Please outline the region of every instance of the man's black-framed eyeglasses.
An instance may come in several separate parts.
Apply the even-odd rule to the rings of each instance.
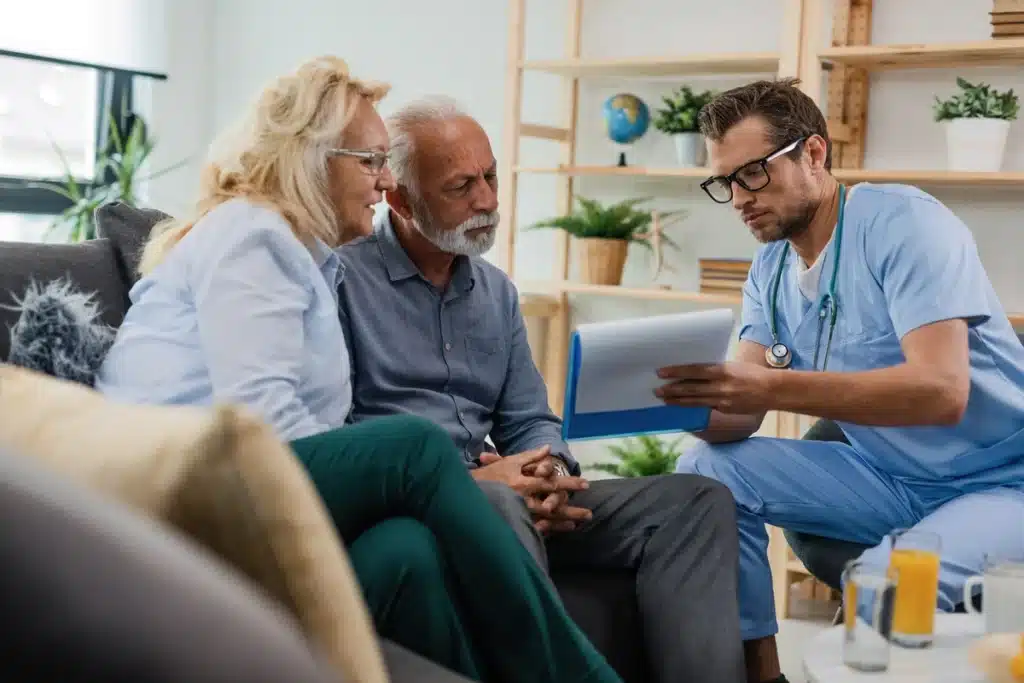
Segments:
[[[711,177],[702,182],[700,186],[713,201],[724,204],[732,201],[733,195],[732,187],[733,181],[750,192],[756,192],[767,186],[771,180],[767,166],[772,161],[779,157],[791,152],[799,146],[806,138],[802,137],[757,160],[749,162],[729,175]]]

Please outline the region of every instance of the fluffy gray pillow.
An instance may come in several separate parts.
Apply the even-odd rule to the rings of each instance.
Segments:
[[[76,382],[92,387],[98,370],[117,335],[115,329],[100,321],[98,306],[93,295],[80,291],[70,281],[59,279],[43,284],[31,282],[23,297],[16,300],[19,317],[12,329],[8,363],[60,378]]]

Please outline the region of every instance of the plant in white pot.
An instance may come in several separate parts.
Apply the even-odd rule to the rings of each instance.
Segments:
[[[651,249],[655,252],[655,278],[662,267],[662,245],[678,246],[663,233],[664,219],[682,216],[680,211],[660,212],[636,208],[647,199],[629,199],[605,206],[592,199],[576,196],[580,209],[569,215],[553,217],[531,225],[530,229],[560,229],[572,236],[578,249],[583,276],[588,284],[607,285],[620,285],[629,245],[635,243]]]
[[[1019,99],[1012,89],[1000,92],[983,83],[973,84],[958,76],[957,81],[960,92],[944,100],[937,97],[934,106],[934,119],[946,126],[947,150],[947,164],[950,171],[992,172],[1001,170],[1010,123],[1018,117]]]
[[[653,123],[657,129],[673,138],[676,148],[677,163],[684,167],[698,167],[703,165],[705,149],[703,139],[699,132],[697,121],[698,112],[715,96],[711,90],[697,93],[690,87],[684,85],[675,90],[671,95],[662,97],[664,107],[658,109]]]

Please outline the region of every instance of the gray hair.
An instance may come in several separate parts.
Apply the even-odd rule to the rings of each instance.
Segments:
[[[411,102],[387,117],[386,124],[390,141],[390,150],[389,167],[397,183],[415,195],[418,191],[412,164],[414,152],[414,129],[421,125],[445,121],[469,116],[454,98],[442,95],[432,95]]]

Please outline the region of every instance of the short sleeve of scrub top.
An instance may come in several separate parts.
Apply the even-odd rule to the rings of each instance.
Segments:
[[[739,334],[740,339],[755,342],[767,348],[774,344],[767,312],[762,302],[765,300],[758,281],[765,282],[758,272],[764,268],[764,249],[760,255],[752,262],[749,274],[743,288],[741,323]]]
[[[868,215],[875,215],[864,231],[864,248],[869,270],[881,287],[894,330],[901,339],[910,331],[938,321],[965,318],[972,327],[985,322],[992,315],[990,289],[971,231],[955,214],[938,201],[923,195],[888,192],[884,189],[862,188],[860,199],[879,204],[868,209]]]

